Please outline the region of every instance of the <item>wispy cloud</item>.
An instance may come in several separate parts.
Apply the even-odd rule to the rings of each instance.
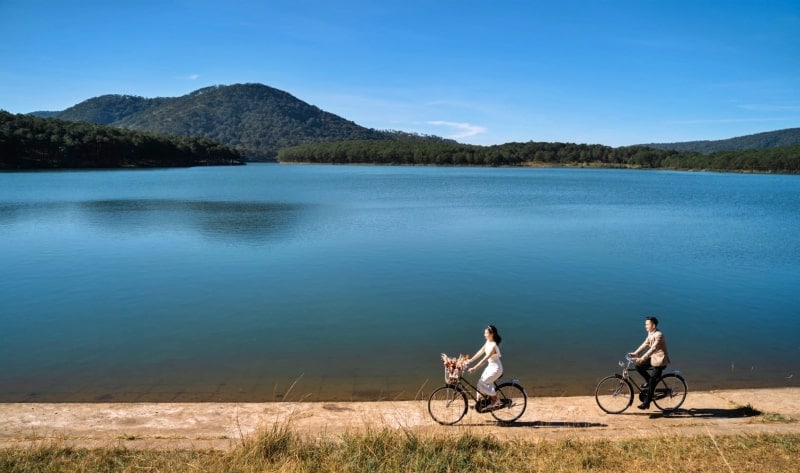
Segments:
[[[199,74],[191,74],[189,75],[180,77],[181,80],[185,80],[194,81],[200,78]]]
[[[447,137],[452,139],[460,138],[464,138],[478,135],[486,132],[486,128],[481,126],[466,123],[443,121],[427,121],[428,125],[446,127],[454,131]]]
[[[786,117],[761,117],[759,118],[731,118],[709,119],[699,119],[677,120],[667,122],[672,124],[687,125],[720,124],[741,123],[750,123],[769,122],[782,121],[786,120]]]
[[[751,111],[778,112],[795,112],[800,111],[800,105],[785,105],[763,104],[743,104],[738,106],[738,108]]]

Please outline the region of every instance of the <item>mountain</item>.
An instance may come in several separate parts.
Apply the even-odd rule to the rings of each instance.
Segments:
[[[275,160],[280,149],[299,145],[360,140],[384,140],[403,139],[457,143],[434,136],[423,136],[395,131],[384,131],[367,128],[311,105],[283,91],[261,84],[212,85],[180,97],[166,98],[146,98],[128,95],[105,95],[89,99],[62,111],[31,113],[35,116],[93,123],[168,136],[207,138],[237,149],[247,161]],[[800,144],[800,127],[720,140],[645,144],[640,146],[672,151],[710,153],[720,151],[761,149],[790,146]]]
[[[800,127],[760,133],[720,140],[708,141],[695,141],[671,143],[653,143],[640,145],[663,150],[690,151],[706,154],[721,151],[751,150],[800,145]]]
[[[361,127],[355,123],[304,102],[286,92],[261,84],[234,84],[236,85],[206,87],[177,98],[148,98],[126,95],[106,95],[92,98],[60,112],[35,112],[31,115],[74,121],[83,121],[163,135],[201,137],[210,139],[235,148],[249,161],[274,160],[280,148],[302,144],[335,141],[379,139],[392,139],[395,133]]]

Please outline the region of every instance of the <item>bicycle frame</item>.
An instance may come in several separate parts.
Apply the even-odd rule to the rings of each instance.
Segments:
[[[633,387],[637,390],[640,395],[646,391],[640,387],[640,383],[636,382],[633,377],[631,377],[630,371],[636,371],[635,368],[636,363],[634,359],[629,356],[626,356],[627,364],[619,360],[618,364],[622,369],[621,377],[625,380],[630,380]],[[658,382],[656,380],[651,379],[651,382]],[[642,376],[642,382],[644,379]],[[647,369],[650,370],[651,368]]]
[[[641,396],[647,389],[644,389],[631,377],[630,372],[631,370],[637,372],[635,368],[637,362],[630,355],[626,355],[626,364],[619,360],[618,364],[622,369],[621,375],[623,379],[630,380],[632,384]],[[679,375],[681,374],[680,370],[675,370],[662,373],[661,377],[667,374],[672,374]],[[659,379],[652,379],[651,377],[650,383],[658,383]],[[652,371],[652,367],[647,369]],[[641,381],[645,381],[643,377]]]
[[[599,407],[608,414],[618,414],[626,410],[631,404],[636,393],[641,401],[649,404],[648,400],[653,402],[657,408],[665,412],[672,412],[679,408],[684,402],[688,388],[685,380],[681,375],[679,369],[662,373],[660,377],[651,376],[649,382],[651,388],[643,388],[636,382],[631,373],[631,369],[636,366],[636,361],[629,355],[625,355],[626,362],[621,361],[617,364],[622,368],[622,372],[607,376],[599,381],[595,390],[595,399]],[[652,399],[648,399],[648,394],[652,394]]]
[[[476,386],[461,375],[457,384],[452,384],[466,392],[471,399],[476,399],[475,407],[477,412],[481,413],[485,413],[489,412],[482,410],[488,402],[489,397],[479,391]],[[501,392],[498,389],[500,384],[498,380],[493,383],[497,392]],[[510,382],[519,385],[519,379],[513,379],[506,382]],[[481,405],[481,401],[488,401],[483,405]],[[478,399],[477,396],[481,396]]]
[[[490,397],[479,392],[475,384],[466,379],[459,373],[457,377],[448,375],[446,384],[433,390],[428,398],[428,411],[434,421],[444,425],[452,425],[460,421],[468,412],[470,405],[474,405],[475,412],[480,414],[489,413],[499,422],[506,424],[516,421],[524,414],[527,404],[527,394],[517,379],[494,382],[497,394],[498,405],[494,405]]]

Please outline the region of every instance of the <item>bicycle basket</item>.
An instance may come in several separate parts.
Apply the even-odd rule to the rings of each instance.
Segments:
[[[469,358],[467,355],[461,355],[457,358],[451,358],[443,353],[441,357],[444,364],[445,376],[445,382],[448,384],[457,384],[459,381],[464,370],[466,369]]]
[[[461,376],[463,369],[454,367],[451,369],[445,367],[445,382],[448,384],[457,384]]]

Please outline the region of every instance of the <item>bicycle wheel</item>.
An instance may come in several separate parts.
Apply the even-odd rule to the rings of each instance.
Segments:
[[[499,400],[503,403],[503,407],[498,408],[491,411],[492,416],[499,421],[505,423],[510,423],[515,421],[521,417],[525,411],[527,404],[527,396],[523,388],[518,384],[511,382],[507,382],[499,385],[496,390]]]
[[[462,419],[467,412],[468,408],[468,402],[466,393],[462,390],[452,385],[447,385],[437,389],[431,393],[428,402],[428,411],[432,418],[437,422],[444,425],[451,425],[456,423]]]
[[[653,395],[653,402],[661,411],[670,411],[678,409],[682,405],[685,400],[688,388],[686,383],[682,376],[674,373],[669,373],[662,376],[655,388]]]
[[[617,414],[623,412],[632,404],[633,398],[633,389],[629,381],[622,378],[620,374],[615,374],[602,379],[596,387],[595,396],[598,406],[605,412],[611,414]]]

